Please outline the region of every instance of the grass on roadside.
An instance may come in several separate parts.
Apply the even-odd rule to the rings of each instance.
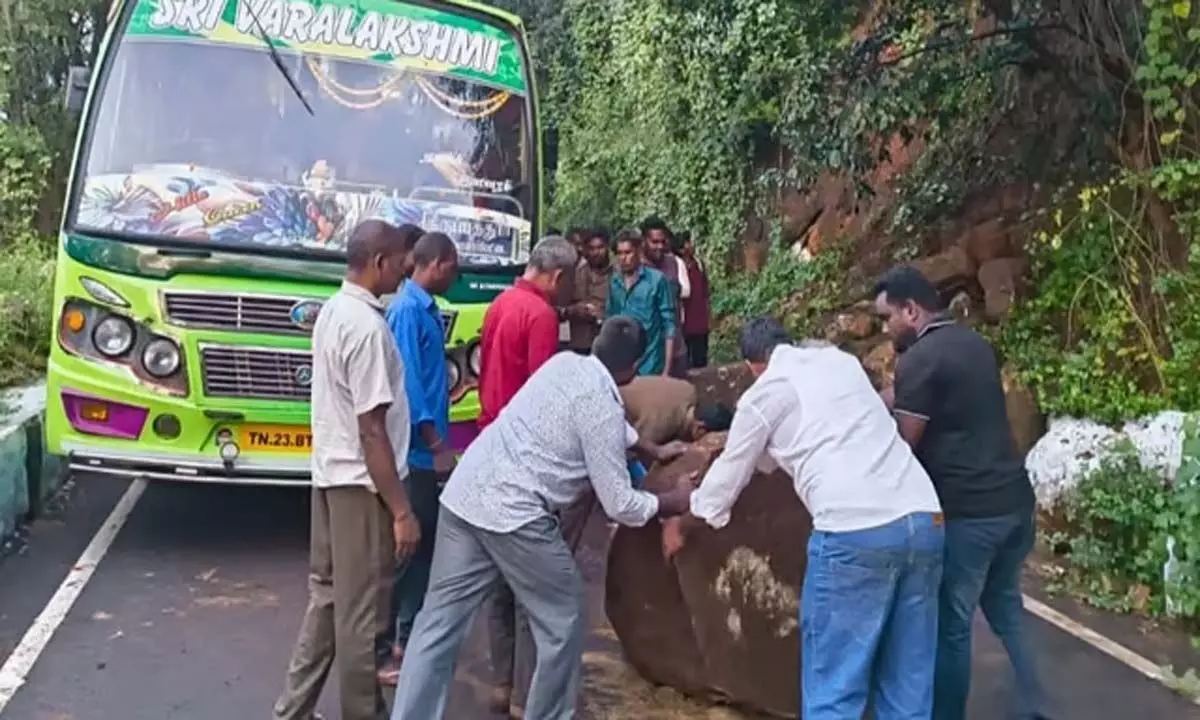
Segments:
[[[45,369],[50,334],[52,295],[54,276],[53,262],[54,248],[52,241],[39,237],[0,240],[0,388],[32,380],[39,376]]]

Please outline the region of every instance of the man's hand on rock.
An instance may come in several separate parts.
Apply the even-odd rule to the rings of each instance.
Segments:
[[[657,493],[659,504],[659,517],[664,520],[689,513],[691,496],[695,488],[694,478],[699,474],[694,472],[676,479],[674,486],[664,492]]]
[[[663,557],[666,562],[670,562],[683,547],[686,541],[686,531],[682,515],[662,520],[662,537],[661,542]]]
[[[666,462],[675,458],[687,451],[689,445],[682,441],[671,441],[666,444],[655,446],[653,454],[656,461],[661,462]]]

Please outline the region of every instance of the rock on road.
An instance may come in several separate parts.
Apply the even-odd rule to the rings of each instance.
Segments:
[[[151,484],[18,693],[0,714],[0,720],[250,720],[269,717],[306,599],[307,492],[299,490]],[[8,657],[127,487],[126,482],[81,476],[62,506],[34,525],[27,544],[0,561],[0,658]],[[1030,634],[1058,718],[1200,718],[1200,708],[1061,631],[1030,617]],[[581,561],[590,590],[589,607],[592,630],[586,654],[581,717],[650,720],[745,717],[730,710],[703,708],[639,680],[621,660],[619,646],[603,618],[602,589],[604,523],[597,518]],[[974,720],[1001,720],[1009,681],[1006,656],[980,622],[970,716]],[[481,705],[488,675],[479,623],[460,661],[448,719],[491,718]],[[329,718],[336,717],[330,687],[320,705]]]

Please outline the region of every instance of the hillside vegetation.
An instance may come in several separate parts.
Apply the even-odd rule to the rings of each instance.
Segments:
[[[723,270],[717,308],[727,316],[781,312],[800,330],[817,333],[831,311],[858,301],[868,279],[893,262],[921,259],[974,242],[972,265],[947,274],[948,293],[963,289],[981,305],[987,290],[973,274],[990,259],[1009,258],[1016,308],[986,313],[1008,324],[996,335],[1048,410],[1111,420],[1169,406],[1192,409],[1200,405],[1200,376],[1189,372],[1200,356],[1200,306],[1194,256],[1200,223],[1200,7],[1174,0],[1107,0],[809,3],[763,0],[531,1],[506,3],[528,18],[557,146],[553,211],[558,223],[624,223],[654,211],[693,231]]]

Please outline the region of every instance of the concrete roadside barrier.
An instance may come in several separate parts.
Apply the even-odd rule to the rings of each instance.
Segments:
[[[65,478],[65,465],[60,459],[45,455],[42,427],[46,397],[44,383],[0,392],[0,541],[10,536],[22,522],[35,516],[51,496],[60,489]]]

